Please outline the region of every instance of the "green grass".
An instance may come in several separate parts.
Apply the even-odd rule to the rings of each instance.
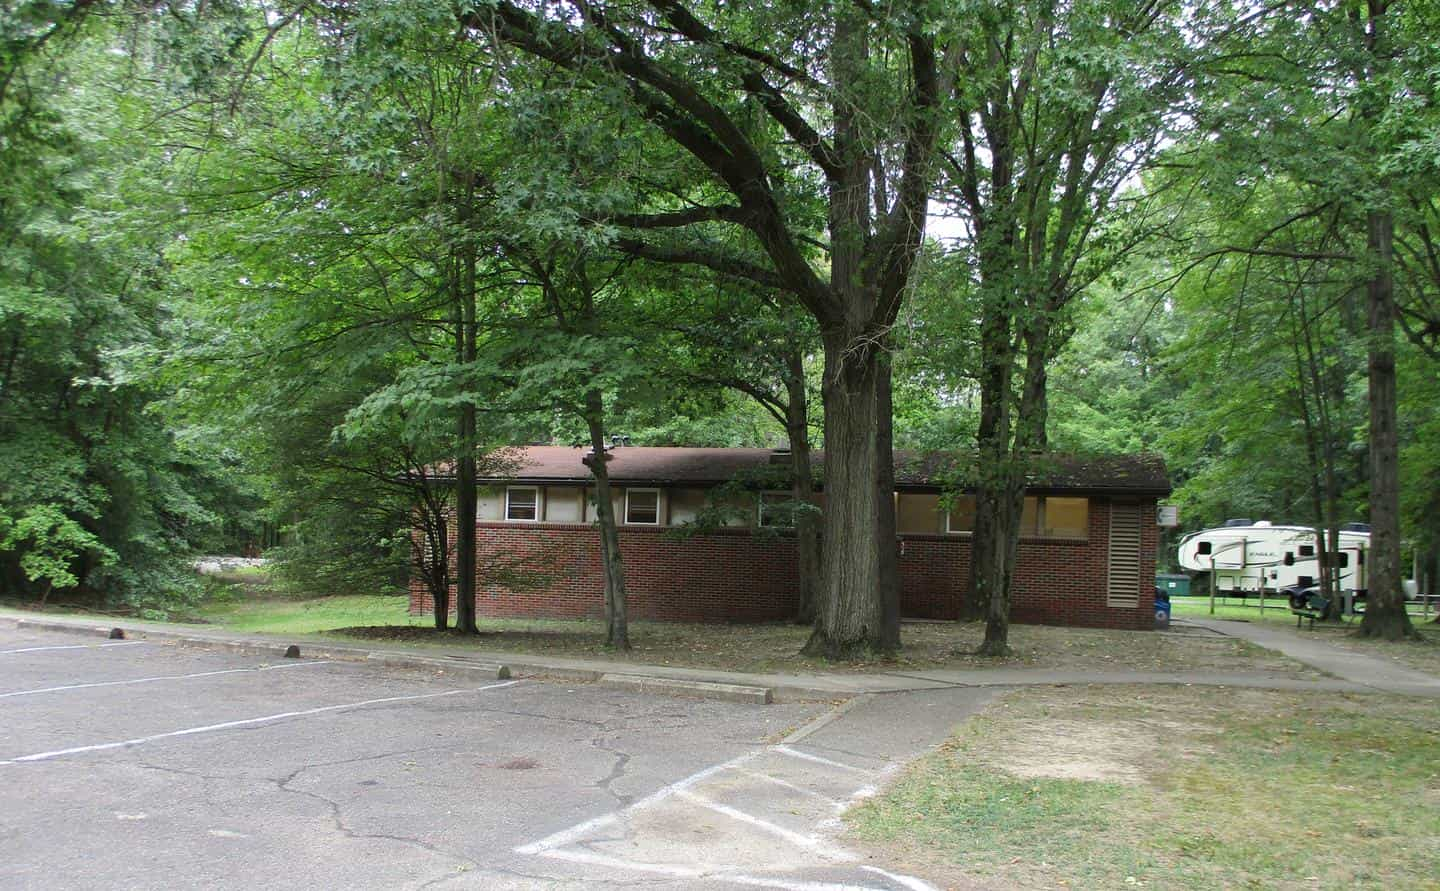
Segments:
[[[376,639],[394,645],[465,647],[496,651],[755,672],[994,667],[998,665],[1068,669],[1211,670],[1260,671],[1298,677],[1314,676],[1297,662],[1237,640],[1112,630],[1014,626],[1010,636],[1017,655],[1002,662],[970,656],[984,634],[979,623],[907,623],[902,632],[905,648],[897,661],[836,664],[798,656],[810,629],[786,623],[737,625],[631,622],[632,651],[620,654],[604,646],[603,624],[597,620],[480,620],[480,637],[435,634],[429,617],[408,615],[406,598],[357,595],[306,600],[244,593],[237,588],[203,606],[195,617],[234,631]]]
[[[1316,623],[1312,629],[1307,625],[1295,633],[1305,635],[1323,635],[1325,641],[1343,649],[1389,659],[1414,669],[1440,676],[1440,628],[1432,622],[1426,622],[1424,612],[1416,604],[1408,604],[1407,608],[1415,625],[1422,635],[1423,640],[1392,642],[1355,637],[1360,618],[1353,617],[1343,623]],[[1269,599],[1263,616],[1257,606],[1242,606],[1233,601],[1228,604],[1217,602],[1215,618],[1228,619],[1279,625],[1296,630],[1295,619],[1286,605],[1277,610],[1269,608]],[[1172,598],[1172,615],[1177,618],[1191,617],[1209,618],[1208,598]],[[1433,620],[1436,614],[1432,607],[1428,617]]]
[[[364,595],[352,595],[305,599],[279,598],[228,597],[208,602],[199,609],[196,617],[234,631],[289,634],[313,634],[347,626],[392,624],[397,625],[424,625],[424,617],[409,617],[406,612],[408,602],[405,597]]]
[[[1435,865],[1440,854],[1440,715],[1434,701],[1381,696],[1320,698],[1282,692],[1114,688],[1028,689],[1005,699],[965,725],[942,749],[911,766],[891,790],[848,815],[853,834],[893,858],[910,859],[959,884],[968,879],[995,879],[1016,887],[1287,888],[1440,889]]]
[[[1262,621],[1294,626],[1296,618],[1290,611],[1287,600],[1277,597],[1266,597],[1263,613],[1259,607],[1260,601],[1256,596],[1242,601],[1237,598],[1217,598],[1214,618],[1257,622]],[[1208,596],[1172,597],[1172,616],[1179,617],[1192,616],[1202,618],[1210,617]],[[1413,621],[1420,623],[1423,618],[1422,607],[1414,603],[1406,605]],[[1339,629],[1358,622],[1358,617],[1353,617],[1344,624],[1331,624],[1325,627]],[[1434,620],[1437,611],[1432,607],[1428,616]],[[1323,624],[1317,623],[1316,628],[1321,628]]]

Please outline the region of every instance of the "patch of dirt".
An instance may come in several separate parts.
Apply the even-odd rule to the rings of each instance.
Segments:
[[[534,759],[527,757],[519,757],[494,765],[498,768],[504,770],[529,770],[538,767],[539,763]]]
[[[999,757],[983,759],[983,763],[1018,777],[1100,781],[1137,785],[1145,782],[1141,764],[1157,750],[1159,738],[1147,728],[1133,725],[1105,725],[1086,721],[1051,719],[1015,723]]]
[[[441,632],[429,627],[390,625],[378,625],[376,626],[354,626],[331,629],[327,633],[365,639],[415,641],[433,641],[438,638],[453,637],[460,637],[459,632],[451,631]]]
[[[1211,748],[1200,741],[1212,727],[1203,720],[1179,720],[1157,714],[1143,719],[1108,708],[1097,714],[1087,701],[1099,688],[1070,688],[1027,691],[1039,714],[1012,714],[1005,723],[1005,730],[978,762],[1016,777],[1111,782],[1129,785],[1144,785],[1151,775],[1157,758],[1167,761],[1203,757]],[[1187,739],[1184,752],[1171,751],[1174,739]],[[1133,702],[1140,707],[1147,697],[1137,696]]]

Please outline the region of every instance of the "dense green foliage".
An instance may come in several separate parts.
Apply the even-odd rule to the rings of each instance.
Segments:
[[[163,607],[199,591],[178,557],[193,547],[237,547],[258,507],[238,474],[235,455],[193,430],[168,424],[159,406],[174,390],[155,377],[152,358],[171,343],[174,309],[165,292],[171,271],[164,259],[161,235],[130,215],[154,185],[155,153],[135,127],[146,113],[145,97],[129,91],[139,83],[121,60],[105,51],[110,40],[102,35],[72,45],[60,59],[11,59],[11,89],[0,104],[0,327],[0,584],[6,592],[41,597],[79,590],[95,603],[136,608]]]
[[[495,2],[187,6],[6,4],[0,45],[0,584],[7,596],[162,610],[196,591],[186,561],[198,550],[240,549],[278,525],[283,545],[272,553],[295,588],[321,593],[395,592],[419,559],[422,570],[448,580],[447,539],[429,569],[410,538],[417,503],[442,525],[454,505],[442,472],[470,456],[501,470],[509,443],[589,443],[595,419],[637,444],[774,445],[802,432],[822,444],[838,331],[855,321],[825,301],[867,280],[856,301],[894,290],[848,335],[892,367],[896,448],[974,448],[985,376],[997,368],[1017,404],[1035,355],[1048,371],[1040,436],[1018,448],[1166,454],[1187,529],[1237,516],[1306,523],[1366,520],[1369,492],[1365,215],[1384,207],[1395,225],[1404,539],[1424,552],[1440,542],[1440,328],[1435,12],[1423,3],[1392,3],[1383,64],[1368,55],[1343,4],[989,3],[942,11],[919,3],[852,27],[886,51],[852,45],[844,87],[820,56],[837,38],[831,9],[803,3],[732,12],[725,4],[657,2],[611,29],[550,22],[554,44],[529,42],[535,6]],[[912,266],[887,240],[885,203],[918,183],[959,219]],[[713,119],[675,118],[705,105],[634,61],[607,69],[606,40],[674,37],[652,62],[710,97]],[[827,145],[871,146],[863,174],[877,211],[843,207]],[[911,116],[913,74],[895,66],[932,43],[943,114]],[[748,174],[707,157],[712,137],[763,175],[771,221],[737,197]],[[941,148],[934,164],[911,176],[905,163],[927,138]],[[1012,231],[1018,240],[988,244],[978,231]]]

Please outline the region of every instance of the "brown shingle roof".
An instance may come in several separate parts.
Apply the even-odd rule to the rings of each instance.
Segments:
[[[608,468],[611,479],[620,484],[711,486],[754,475],[774,465],[771,459],[777,454],[769,449],[622,446],[612,449]],[[1163,459],[1155,454],[1095,456],[1053,454],[1037,458],[1029,489],[1038,493],[1117,494],[1164,496],[1171,491]],[[531,446],[512,449],[508,460],[515,467],[513,473],[481,479],[488,483],[517,482],[544,484],[588,482],[592,474],[582,461],[589,448],[554,446]],[[952,486],[964,488],[971,457],[961,452],[897,452],[895,457],[897,489],[935,490]],[[817,471],[823,467],[823,452],[814,454]],[[789,466],[785,456],[782,466]]]

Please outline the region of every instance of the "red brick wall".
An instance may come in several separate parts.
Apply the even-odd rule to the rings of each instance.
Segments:
[[[753,622],[791,618],[797,597],[796,556],[793,537],[755,534],[747,530],[724,531],[682,539],[666,535],[666,530],[628,527],[620,531],[630,618],[675,621]],[[477,524],[477,612],[480,616],[573,618],[602,616],[603,603],[598,531],[588,524],[523,524],[484,522]],[[1088,539],[1022,539],[1013,592],[1012,615],[1014,622],[1145,629],[1153,627],[1153,580],[1158,531],[1153,522],[1143,523],[1139,607],[1133,610],[1106,607],[1110,502],[1091,499]],[[970,547],[968,536],[904,535],[899,539],[902,614],[908,617],[948,619],[957,617],[968,590]],[[411,612],[429,612],[432,603],[420,580],[411,580]],[[493,581],[497,571],[527,570],[532,576],[509,587]]]

